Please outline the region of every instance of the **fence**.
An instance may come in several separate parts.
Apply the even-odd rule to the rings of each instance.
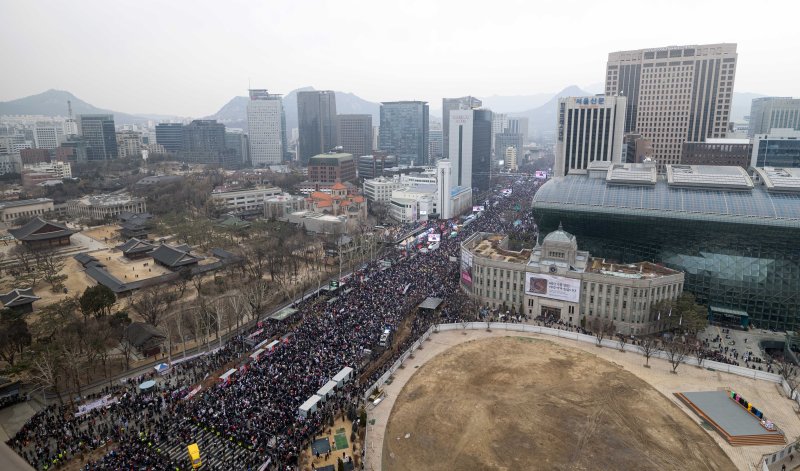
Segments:
[[[433,325],[426,332],[421,335],[419,339],[412,344],[384,374],[379,377],[365,392],[363,396],[364,401],[367,401],[370,395],[377,389],[384,385],[393,374],[412,354],[415,350],[419,348],[422,343],[427,340],[434,331],[437,326]]]

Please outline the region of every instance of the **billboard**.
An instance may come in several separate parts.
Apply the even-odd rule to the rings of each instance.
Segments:
[[[441,235],[437,233],[432,233],[428,235],[428,242],[440,242],[441,238]]]
[[[471,288],[472,286],[472,267],[473,261],[471,253],[466,250],[462,249],[461,256],[460,268],[461,276],[461,282],[465,285]]]
[[[546,179],[547,177],[547,172],[541,171],[536,171],[535,174],[535,178],[540,179]]]
[[[484,206],[473,206],[472,211],[475,212],[480,212],[485,210]]]
[[[526,273],[525,291],[526,295],[542,297],[576,303],[579,302],[580,290],[580,280],[558,276],[532,273]]]

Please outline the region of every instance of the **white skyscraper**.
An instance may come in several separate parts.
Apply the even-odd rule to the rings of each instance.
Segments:
[[[593,97],[567,97],[559,99],[556,156],[554,172],[556,176],[563,176],[572,173],[586,173],[591,162],[602,161],[617,163],[621,162],[622,147],[625,122],[626,97],[595,96]]]
[[[248,124],[250,159],[254,167],[279,164],[283,161],[284,155],[282,115],[283,116],[281,95],[271,94],[265,89],[254,89],[249,91],[250,97],[247,107],[247,118]]]
[[[437,209],[441,219],[449,219],[453,217],[452,212],[452,202],[451,198],[452,182],[452,165],[449,160],[444,159],[437,162]]]
[[[451,110],[450,115],[449,129],[450,133],[449,144],[449,159],[452,165],[453,185],[485,191],[489,188],[490,171],[492,111],[483,109],[471,109],[467,110]]]
[[[41,149],[54,149],[60,145],[64,135],[64,131],[62,125],[48,124],[46,125],[36,125],[34,128],[34,139],[36,148]]]

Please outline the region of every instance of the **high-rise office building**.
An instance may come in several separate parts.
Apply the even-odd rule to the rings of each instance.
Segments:
[[[443,101],[442,111],[443,115],[442,119],[443,143],[443,157],[448,159],[449,153],[449,132],[450,112],[454,110],[472,109],[482,107],[482,101],[472,96],[464,96],[466,97],[454,98],[444,98]]]
[[[443,157],[443,129],[429,129],[429,160],[432,162],[437,160]]]
[[[452,174],[452,162],[448,159],[443,159],[437,162],[437,190],[436,194],[437,200],[437,209],[439,213],[439,218],[444,219],[449,219],[453,217],[451,193],[453,185]]]
[[[400,164],[408,164],[423,165],[429,162],[428,157],[429,109],[427,102],[417,101],[399,101],[395,102],[382,102],[380,111],[379,145],[380,149],[396,156]]]
[[[230,150],[234,153],[233,158],[238,162],[243,164],[250,161],[249,150],[249,142],[248,135],[238,130],[237,131],[226,129],[225,138],[225,143],[226,149]]]
[[[311,157],[328,152],[338,145],[336,128],[337,120],[335,92],[331,91],[302,91],[297,93],[299,137],[298,151],[299,159],[305,165]]]
[[[708,138],[725,138],[727,132],[731,106],[737,59],[736,44],[712,44],[708,45],[675,46],[609,53],[604,91],[610,96],[625,96],[627,100],[625,133],[635,131],[652,142],[654,155],[660,171],[664,171],[664,164],[679,164],[683,141],[701,142]]]
[[[183,128],[183,141],[182,150],[186,152],[221,152],[225,150],[225,125],[214,120],[194,120]]]
[[[800,130],[800,99],[785,97],[764,97],[752,100],[749,123],[748,137],[752,138],[758,134],[768,134],[775,128]]]
[[[792,129],[773,129],[770,134],[758,134],[753,138],[752,145],[752,153],[750,165],[752,167],[800,168],[800,132]]]
[[[49,125],[43,124],[37,124],[34,128],[34,141],[37,149],[47,149],[49,150],[54,149],[59,146],[64,137],[64,131],[62,126],[50,124]]]
[[[116,159],[118,154],[114,119],[113,115],[107,114],[86,114],[82,115],[78,115],[78,129],[86,144],[86,154],[88,160],[105,160]]]
[[[461,186],[474,189],[474,194],[488,189],[490,184],[491,153],[492,112],[490,110],[472,109],[470,110],[451,110],[450,115],[450,145],[449,152],[452,169],[454,186]]]
[[[523,144],[528,142],[528,131],[529,119],[525,117],[508,117],[508,124],[507,128],[509,132],[522,134]]]
[[[493,151],[497,150],[495,144],[496,135],[502,133],[507,129],[508,123],[508,115],[504,113],[493,113],[492,120],[492,137],[491,146]],[[496,155],[499,161],[502,152],[498,151]]]
[[[592,97],[567,97],[559,99],[555,168],[554,172],[557,177],[573,173],[586,173],[591,162],[604,161],[617,163],[621,162],[626,103],[626,97],[602,96]]]
[[[372,115],[366,114],[344,114],[338,116],[338,131],[339,135],[338,140],[339,144],[342,148],[342,152],[351,154],[356,157],[358,157],[372,154]]]
[[[266,89],[250,89],[249,94],[249,100],[247,106],[248,133],[249,147],[249,157],[253,167],[260,167],[278,164],[284,160],[286,151],[285,120],[283,111],[281,95],[269,93]]]
[[[510,132],[510,129],[506,128],[505,132],[499,133],[495,135],[495,150],[494,152],[496,161],[504,160],[504,156],[506,156],[508,148],[513,148],[515,153],[515,157],[521,157],[524,155],[523,142],[523,135],[520,133],[516,133]]]
[[[175,153],[181,150],[183,143],[183,124],[179,123],[161,123],[156,125],[156,143],[163,146],[164,150],[171,153]]]

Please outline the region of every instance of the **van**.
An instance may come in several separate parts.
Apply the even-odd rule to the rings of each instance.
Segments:
[[[189,456],[193,469],[199,469],[202,463],[200,456],[199,448],[196,442],[195,444],[190,444],[187,448]]]

